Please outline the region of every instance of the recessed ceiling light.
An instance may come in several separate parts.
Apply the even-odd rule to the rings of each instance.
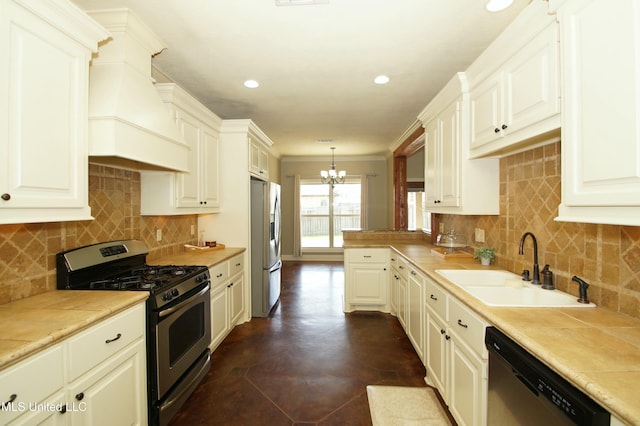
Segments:
[[[513,2],[513,0],[489,0],[486,5],[486,10],[490,12],[497,12],[505,9],[510,6]]]
[[[244,86],[248,88],[255,88],[259,87],[259,83],[255,80],[250,80],[246,80],[244,83]]]
[[[381,85],[384,84],[387,84],[390,80],[388,76],[384,75],[380,75],[376,77],[375,76],[374,83]]]

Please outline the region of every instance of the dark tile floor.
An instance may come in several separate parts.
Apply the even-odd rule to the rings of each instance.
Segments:
[[[424,386],[425,370],[396,318],[387,314],[371,312],[342,313],[344,272],[342,263],[314,263],[284,262],[281,301],[272,318],[257,318],[236,327],[213,354],[211,371],[172,421],[173,426],[188,425],[371,425],[366,392],[366,384]]]

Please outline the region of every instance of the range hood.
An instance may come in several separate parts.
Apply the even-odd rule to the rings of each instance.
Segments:
[[[162,41],[128,9],[112,9],[86,12],[112,33],[112,38],[101,44],[97,55],[93,58],[90,70],[89,115],[89,162],[136,170],[161,170],[188,171],[188,160],[189,148],[154,86],[151,74],[151,58],[166,48]]]

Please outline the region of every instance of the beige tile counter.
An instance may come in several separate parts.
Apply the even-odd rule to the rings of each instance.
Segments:
[[[365,239],[361,240],[345,240],[345,248],[370,247],[391,247],[409,260],[413,264],[488,321],[500,329],[549,366],[599,403],[622,421],[634,425],[640,424],[640,335],[640,320],[602,308],[525,308],[489,307],[437,274],[434,269],[484,269],[476,259],[446,259],[432,254],[430,244],[412,240]]]
[[[96,323],[147,299],[148,292],[118,291],[55,290],[0,306],[0,369],[7,367]]]
[[[222,249],[200,249],[186,250],[183,252],[175,255],[167,256],[148,262],[149,264],[158,265],[200,265],[210,267],[226,260],[238,254],[245,252],[246,248],[234,248],[226,247]]]

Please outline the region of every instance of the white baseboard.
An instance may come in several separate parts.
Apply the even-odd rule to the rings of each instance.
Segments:
[[[310,253],[308,254],[304,254],[301,256],[285,255],[281,256],[283,261],[316,261],[320,262],[325,261],[333,261],[342,262],[344,261],[344,257],[343,253],[335,253],[331,254],[323,253]]]

